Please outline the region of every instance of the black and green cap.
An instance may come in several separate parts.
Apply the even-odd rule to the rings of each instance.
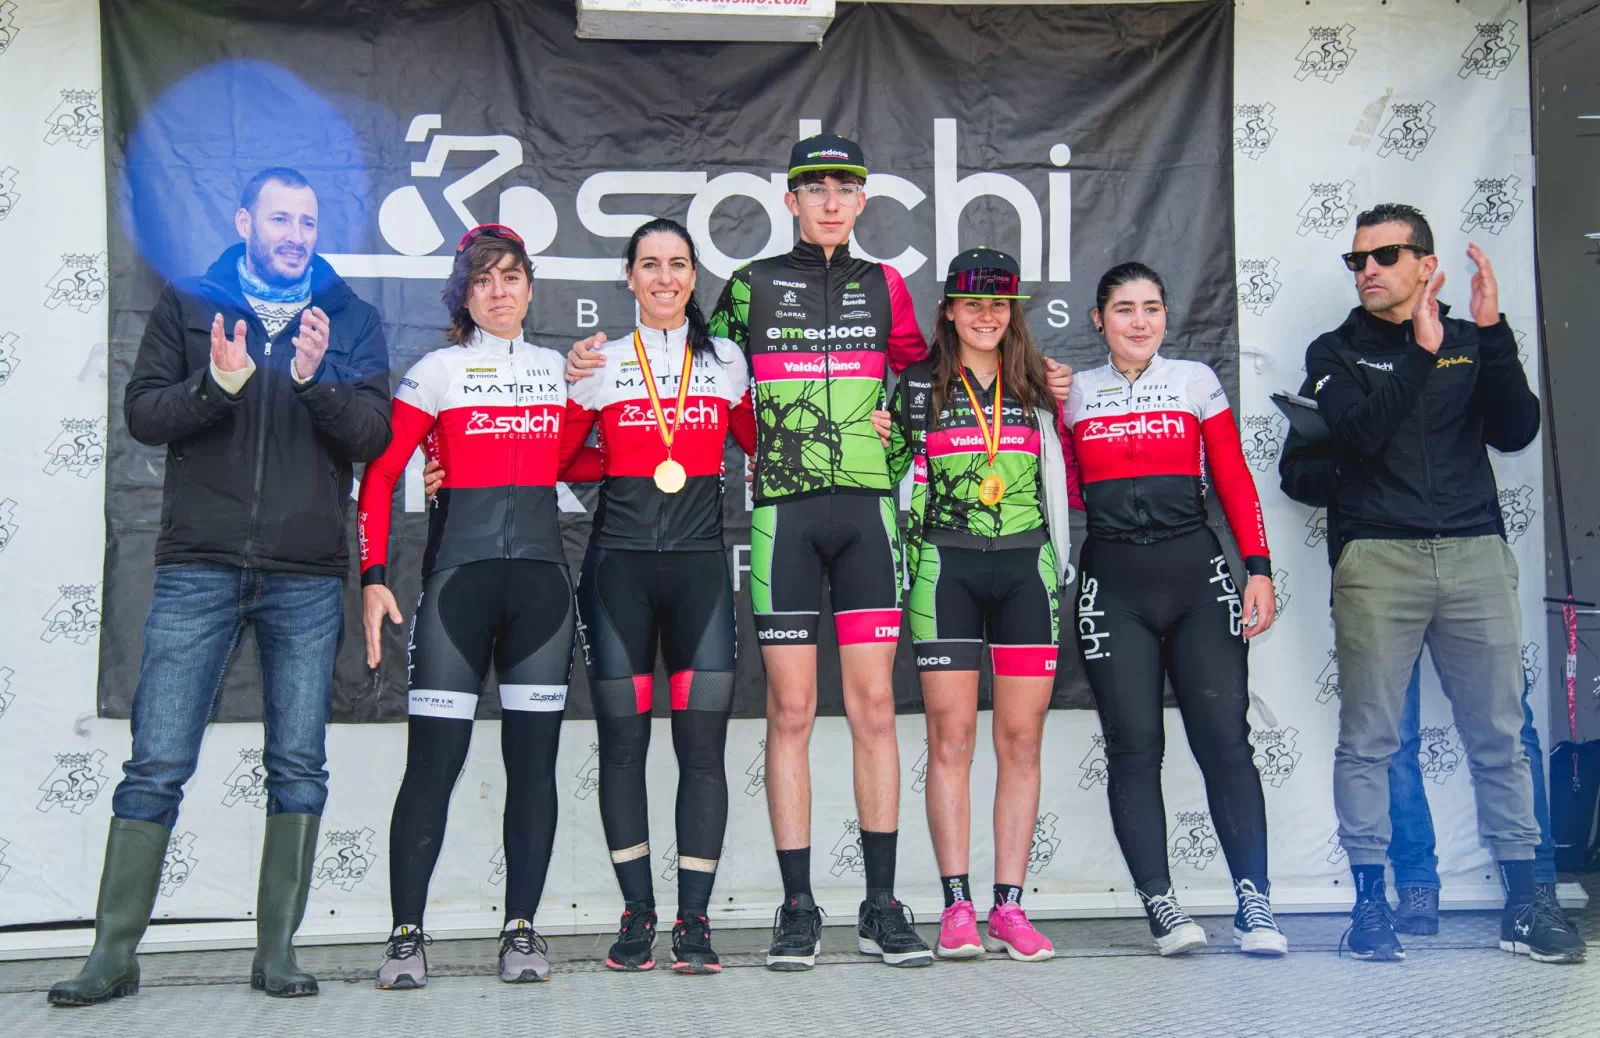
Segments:
[[[787,176],[791,180],[805,173],[815,171],[838,171],[850,173],[865,179],[869,174],[860,145],[844,137],[831,134],[821,134],[798,141],[793,147]]]
[[[1026,299],[1031,297],[1020,294],[1020,266],[1011,255],[985,247],[979,247],[962,251],[950,263],[945,283],[945,296],[952,298],[989,298]]]

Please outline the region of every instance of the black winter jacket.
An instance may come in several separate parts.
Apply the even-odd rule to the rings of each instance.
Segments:
[[[376,459],[390,439],[390,401],[387,346],[376,308],[361,300],[321,257],[313,257],[312,304],[327,312],[331,328],[327,352],[314,378],[301,386],[288,371],[300,322],[297,318],[271,340],[243,294],[236,274],[243,243],[226,250],[205,275],[168,284],[151,312],[123,401],[129,434],[141,443],[168,447],[156,564],[201,561],[272,570],[344,575],[348,572],[347,519],[354,463]],[[247,321],[247,348],[257,367],[238,396],[227,394],[210,374],[210,331],[214,315],[221,312],[228,335],[239,318]]]
[[[1306,354],[1307,379],[1332,434],[1337,485],[1330,506],[1337,510],[1340,544],[1360,538],[1462,537],[1501,533],[1502,523],[1496,484],[1485,446],[1508,452],[1523,449],[1537,436],[1541,411],[1517,356],[1514,336],[1504,318],[1490,328],[1447,317],[1448,307],[1441,306],[1445,340],[1435,356],[1414,343],[1411,323],[1393,324],[1355,308],[1341,327],[1314,340]]]

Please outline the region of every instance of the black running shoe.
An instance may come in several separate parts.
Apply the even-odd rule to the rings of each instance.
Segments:
[[[1536,899],[1546,902],[1552,909],[1564,918],[1569,929],[1581,936],[1581,932],[1575,920],[1560,905],[1557,897],[1556,884],[1552,883],[1538,883],[1535,888],[1536,892]]]
[[[1358,901],[1353,909],[1350,926],[1341,938],[1341,948],[1347,940],[1353,958],[1366,961],[1392,961],[1405,959],[1405,951],[1396,936],[1392,915],[1382,884],[1374,884],[1373,899]]]
[[[810,893],[800,893],[786,900],[775,913],[773,933],[766,960],[767,968],[780,971],[800,971],[812,969],[815,963],[815,957],[820,951],[820,938],[823,914]]]
[[[1437,887],[1408,885],[1396,887],[1398,905],[1393,916],[1393,925],[1396,932],[1419,935],[1437,935],[1439,928],[1438,903],[1439,891]]]
[[[932,965],[934,958],[929,947],[914,930],[914,918],[906,907],[887,893],[880,893],[861,903],[858,914],[858,949],[861,953],[880,956],[885,965],[900,967],[916,967]]]
[[[1536,899],[1519,905],[1508,904],[1503,913],[1499,946],[1502,951],[1527,955],[1534,961],[1543,963],[1574,964],[1583,962],[1586,956],[1585,943],[1553,900]]]
[[[652,969],[655,964],[653,956],[653,946],[656,938],[657,916],[655,910],[625,910],[622,916],[618,937],[609,950],[605,963],[608,968],[620,971],[642,971]]]
[[[678,920],[672,932],[672,970],[677,973],[691,975],[720,973],[722,969],[719,958],[710,943],[710,929],[708,919],[701,915]]]

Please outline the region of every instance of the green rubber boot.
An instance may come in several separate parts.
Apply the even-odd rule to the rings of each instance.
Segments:
[[[299,997],[317,995],[319,990],[316,978],[298,967],[291,941],[304,916],[321,818],[315,815],[281,813],[267,816],[258,892],[257,915],[258,942],[251,973],[251,986],[273,997]]]
[[[48,994],[49,1004],[61,1006],[84,1006],[139,993],[140,973],[135,951],[149,923],[157,893],[171,829],[155,823],[115,818],[111,819],[96,911],[95,943],[87,961],[77,977],[54,984]]]

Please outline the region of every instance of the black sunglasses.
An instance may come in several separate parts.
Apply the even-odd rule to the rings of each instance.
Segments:
[[[1430,255],[1430,251],[1419,246],[1411,244],[1393,244],[1366,251],[1355,251],[1343,254],[1342,258],[1349,271],[1359,271],[1364,269],[1369,256],[1376,260],[1381,267],[1393,266],[1398,260],[1402,250],[1410,250],[1420,257]]]

